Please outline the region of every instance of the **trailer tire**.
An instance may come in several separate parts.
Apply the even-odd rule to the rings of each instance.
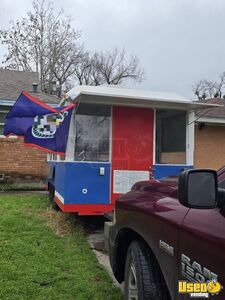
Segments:
[[[143,241],[136,240],[131,243],[128,249],[126,258],[125,271],[125,300],[137,299],[140,300],[167,300],[171,299],[166,285],[162,274],[157,262],[153,254],[147,245]]]
[[[54,211],[59,211],[60,209],[58,205],[56,203],[54,199],[55,189],[53,185],[51,184],[49,184],[49,199],[51,206]]]

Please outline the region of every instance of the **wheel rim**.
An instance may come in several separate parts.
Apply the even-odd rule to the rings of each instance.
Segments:
[[[132,263],[129,270],[128,279],[128,299],[131,300],[138,300],[138,291],[137,282],[136,269],[134,263]]]

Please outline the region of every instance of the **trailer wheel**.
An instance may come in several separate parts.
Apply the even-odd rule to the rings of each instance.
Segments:
[[[130,245],[128,249],[126,260],[125,269],[125,300],[166,300],[171,299],[162,274],[157,262],[155,258],[148,247],[144,242],[140,241],[133,241]]]
[[[51,184],[49,184],[49,200],[53,210],[55,211],[59,211],[60,209],[58,205],[56,203],[54,199],[55,189],[53,185]]]

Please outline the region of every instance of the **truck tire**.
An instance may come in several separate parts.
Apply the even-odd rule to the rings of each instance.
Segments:
[[[129,247],[127,252],[125,268],[125,300],[167,300],[171,299],[161,271],[155,258],[148,246],[143,242],[138,240],[132,242]]]
[[[53,185],[51,184],[49,184],[49,200],[53,210],[55,211],[59,211],[60,209],[58,205],[56,203],[54,199],[55,189]]]

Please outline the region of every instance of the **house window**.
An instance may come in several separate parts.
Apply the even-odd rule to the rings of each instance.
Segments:
[[[57,155],[55,154],[47,154],[47,160],[50,161],[57,161]]]
[[[175,110],[157,110],[156,113],[156,163],[163,164],[186,164],[186,112],[179,111]]]
[[[47,154],[47,161],[64,161],[65,159],[65,157],[60,155],[54,154]]]
[[[81,103],[75,116],[75,128],[76,132],[75,145],[75,150],[74,157],[75,161],[109,161],[109,142],[110,130],[111,106],[103,106],[88,104]]]
[[[5,120],[5,118],[7,114],[8,113],[4,111],[0,111],[0,135],[3,135],[4,126]]]

